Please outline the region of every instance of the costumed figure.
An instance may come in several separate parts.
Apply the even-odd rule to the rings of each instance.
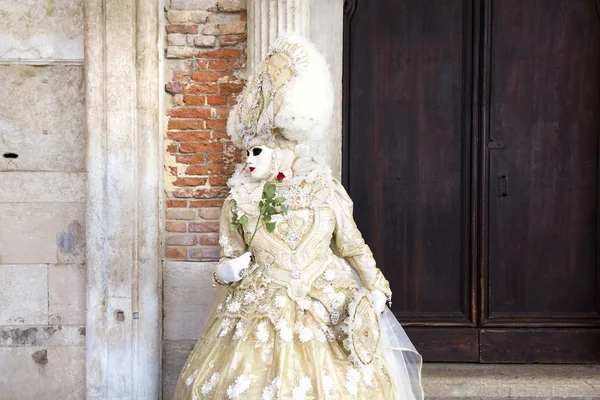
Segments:
[[[175,394],[175,400],[224,399],[332,400],[337,399],[424,399],[421,383],[421,358],[386,304],[392,296],[388,282],[378,268],[353,219],[353,204],[342,185],[333,177],[330,169],[301,154],[301,144],[324,134],[329,123],[333,105],[333,90],[328,68],[323,56],[305,39],[294,35],[279,38],[243,91],[229,117],[228,132],[236,146],[247,150],[247,162],[239,165],[228,183],[230,194],[225,200],[220,217],[220,243],[222,256],[213,273],[216,298],[203,332],[182,370]]]

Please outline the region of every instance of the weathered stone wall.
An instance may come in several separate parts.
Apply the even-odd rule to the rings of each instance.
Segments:
[[[0,114],[0,399],[83,399],[85,395],[85,235],[84,216],[86,200],[83,61],[83,0],[0,0],[0,13],[3,22],[0,26],[0,96],[3,100]]]

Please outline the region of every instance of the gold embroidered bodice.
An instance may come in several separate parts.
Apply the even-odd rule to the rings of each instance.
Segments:
[[[308,172],[277,185],[277,196],[284,196],[290,212],[273,216],[271,221],[276,222],[276,229],[270,233],[260,224],[249,249],[254,256],[255,264],[249,268],[252,272],[238,286],[237,296],[246,296],[247,291],[264,297],[257,305],[263,304],[263,313],[248,306],[241,297],[238,302],[246,306],[229,313],[233,316],[255,312],[266,315],[275,321],[279,316],[276,309],[264,305],[283,293],[301,306],[310,302],[319,302],[322,306],[311,306],[306,309],[317,310],[315,317],[326,323],[337,323],[346,311],[347,304],[358,287],[350,269],[340,256],[356,269],[365,287],[370,290],[376,288],[391,298],[391,292],[387,281],[376,265],[369,247],[365,243],[352,217],[352,202],[342,185],[332,177],[329,170],[313,162]],[[221,217],[220,241],[222,248],[221,263],[239,256],[248,250],[247,243],[253,235],[259,211],[258,206],[264,183],[251,186],[234,188],[224,204]],[[232,232],[229,224],[243,215],[248,216],[248,224]],[[331,248],[337,249],[338,257]]]

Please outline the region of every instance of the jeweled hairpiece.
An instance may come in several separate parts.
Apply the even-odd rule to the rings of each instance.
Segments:
[[[310,68],[314,60],[319,73],[316,82],[324,73],[329,81],[329,72],[323,58],[309,41],[303,38],[292,36],[283,36],[278,39],[238,98],[238,103],[231,113],[228,123],[228,132],[236,146],[247,149],[259,145],[293,150],[298,143],[298,139],[303,137],[303,132],[323,119],[308,107],[303,107],[302,103],[311,100],[306,95],[305,90],[298,90],[297,79],[304,74],[304,80],[311,80]],[[295,103],[291,110],[282,112],[285,103]],[[333,103],[333,93],[331,89],[331,103]],[[324,112],[319,110],[319,115]],[[327,93],[325,86],[325,98]]]

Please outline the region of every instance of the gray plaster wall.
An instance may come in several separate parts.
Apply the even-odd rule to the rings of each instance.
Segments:
[[[83,0],[0,0],[0,90],[0,249],[0,400],[17,399],[59,399],[72,400],[85,398],[85,317],[86,295],[85,220],[86,184],[85,157],[83,47]],[[18,158],[6,158],[7,153],[15,154]]]

